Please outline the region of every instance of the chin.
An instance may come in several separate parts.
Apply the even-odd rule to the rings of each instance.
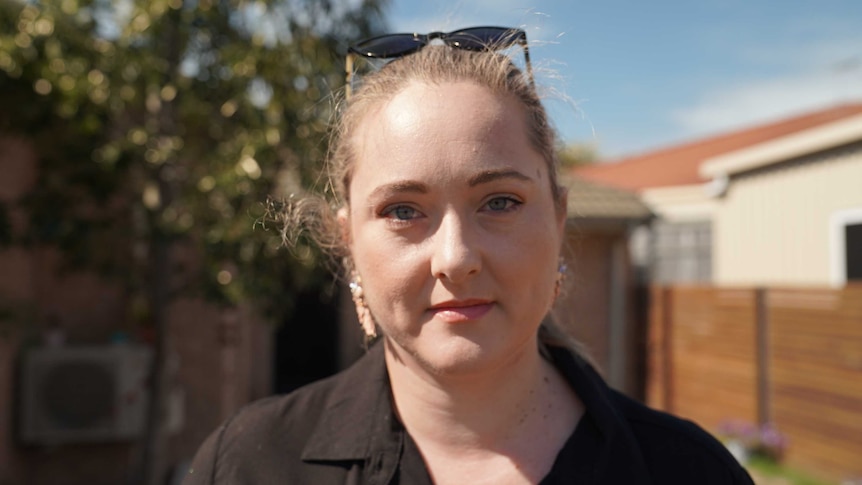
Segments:
[[[416,342],[412,345],[389,342],[390,349],[395,351],[396,357],[403,361],[409,358],[410,362],[403,362],[409,366],[417,366],[427,373],[438,376],[459,377],[481,374],[485,372],[505,366],[517,360],[517,356],[523,354],[521,347],[508,345],[501,341],[481,342],[462,336],[450,336],[434,341]]]

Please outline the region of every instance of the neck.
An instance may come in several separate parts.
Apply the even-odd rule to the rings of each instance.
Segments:
[[[417,442],[433,443],[457,453],[461,450],[505,446],[522,438],[524,433],[542,426],[542,422],[571,411],[570,407],[577,399],[567,384],[552,365],[540,356],[537,343],[533,340],[532,345],[525,345],[522,352],[497,365],[466,375],[455,375],[427,372],[397,349],[394,344],[386,341],[386,358],[396,410],[408,431]]]

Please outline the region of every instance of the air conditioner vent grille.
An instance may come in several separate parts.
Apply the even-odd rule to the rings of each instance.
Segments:
[[[39,348],[30,350],[23,355],[19,431],[23,443],[44,444],[125,441],[141,436],[144,428],[147,393],[146,385],[151,353],[147,348],[129,345],[96,347]]]
[[[71,362],[49,369],[41,383],[41,392],[46,416],[59,428],[77,429],[105,426],[113,419],[114,400],[117,392],[115,373],[97,363],[87,362]]]

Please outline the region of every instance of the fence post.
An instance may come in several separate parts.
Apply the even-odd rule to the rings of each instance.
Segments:
[[[755,348],[756,356],[756,376],[757,388],[756,393],[757,417],[759,424],[764,424],[770,421],[771,417],[769,370],[769,326],[768,289],[758,287],[755,291],[755,308],[756,342]]]
[[[673,356],[673,306],[672,286],[662,286],[660,291],[661,305],[662,310],[661,315],[661,319],[663,342],[662,348],[664,365],[662,379],[664,383],[663,389],[664,393],[663,399],[664,403],[664,410],[672,413],[674,410],[674,392],[673,369],[674,365]]]

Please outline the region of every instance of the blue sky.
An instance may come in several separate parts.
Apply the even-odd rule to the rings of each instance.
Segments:
[[[392,0],[387,16],[392,32],[446,31],[474,25],[518,26],[527,30],[534,64],[539,68],[538,81],[547,91],[548,108],[561,135],[568,142],[593,143],[605,158],[616,158],[849,101],[862,101],[862,0],[691,0],[621,1],[478,0],[462,1],[420,0]]]

